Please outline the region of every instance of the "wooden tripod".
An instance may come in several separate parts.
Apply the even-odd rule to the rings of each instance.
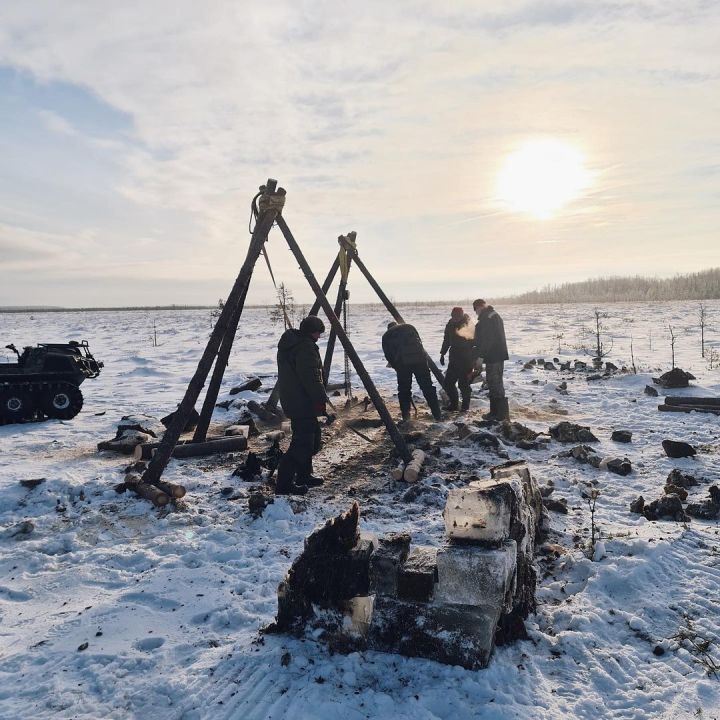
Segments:
[[[152,484],[159,480],[186,425],[212,367],[215,365],[193,441],[200,442],[205,438],[251,281],[252,273],[273,225],[277,224],[316,297],[316,304],[323,309],[336,336],[340,341],[388,431],[402,459],[409,463],[411,456],[404,440],[325,294],[331,285],[332,279],[320,286],[282,215],[286,194],[285,189],[277,187],[277,181],[269,179],[256,196],[258,215],[246,257],[183,398],[152,459],[143,476],[143,482]]]

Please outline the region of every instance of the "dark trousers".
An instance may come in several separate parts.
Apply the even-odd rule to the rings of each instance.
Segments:
[[[278,474],[277,483],[279,487],[288,487],[293,481],[302,485],[304,480],[312,475],[312,457],[319,452],[321,445],[321,427],[316,417],[309,417],[305,418],[291,418],[292,437],[288,449],[282,457],[278,466]]]
[[[471,392],[471,388],[469,377],[472,370],[472,359],[463,359],[457,360],[451,356],[445,377],[444,389],[448,397],[450,409],[457,409],[458,405],[458,392],[456,386],[456,382],[459,387],[462,398],[462,408],[466,411],[469,407]]]
[[[397,375],[398,389],[398,399],[402,415],[404,416],[408,414],[410,410],[412,394],[411,395],[412,380],[414,376],[425,398],[433,413],[439,408],[436,391],[432,381],[429,368],[427,362],[410,365],[399,365],[395,367]]]
[[[490,399],[496,399],[505,398],[504,384],[503,381],[504,361],[498,362],[486,363],[486,381],[488,388]]]

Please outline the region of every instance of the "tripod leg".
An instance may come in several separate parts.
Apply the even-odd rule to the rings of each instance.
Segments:
[[[170,459],[172,453],[192,411],[220,348],[221,343],[238,308],[243,294],[250,279],[255,264],[261,253],[263,245],[274,222],[279,216],[279,208],[272,206],[263,212],[254,229],[246,258],[236,280],[187,389],[184,397],[161,441],[155,454],[143,476],[143,482],[152,484],[160,478]],[[284,195],[285,190],[278,190],[275,196]]]

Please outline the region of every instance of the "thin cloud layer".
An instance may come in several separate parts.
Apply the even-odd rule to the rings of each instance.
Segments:
[[[111,9],[96,3],[6,2],[0,32],[0,80],[13,90],[13,115],[0,147],[9,159],[0,175],[0,248],[48,246],[48,253],[2,253],[1,305],[20,301],[18,294],[31,288],[38,304],[131,304],[142,286],[143,302],[213,302],[227,291],[247,249],[247,204],[258,183],[273,175],[288,189],[286,217],[319,276],[330,265],[338,234],[356,228],[363,257],[396,299],[425,299],[513,293],[549,282],[606,273],[670,273],[711,265],[718,218],[716,174],[707,170],[720,141],[717,127],[719,12],[711,3],[616,2],[462,3],[443,8],[434,3],[393,4],[281,3],[250,5],[219,1],[207,3],[180,2],[124,3]],[[496,201],[496,180],[504,159],[526,139],[556,137],[581,147],[595,178],[592,188],[553,219],[541,222],[503,210]],[[274,268],[301,299],[309,297],[295,264],[278,236],[269,245]],[[265,270],[257,268],[253,300],[269,301],[274,293]],[[84,279],[83,293],[56,281],[63,275]],[[359,282],[354,299],[371,298]]]

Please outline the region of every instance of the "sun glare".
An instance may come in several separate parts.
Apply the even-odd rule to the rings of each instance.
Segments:
[[[507,157],[498,180],[498,198],[504,206],[516,211],[528,213],[540,219],[547,219],[552,217],[568,203],[578,198],[591,182],[590,174],[584,165],[584,157],[576,147],[564,141],[553,139],[531,140]]]

